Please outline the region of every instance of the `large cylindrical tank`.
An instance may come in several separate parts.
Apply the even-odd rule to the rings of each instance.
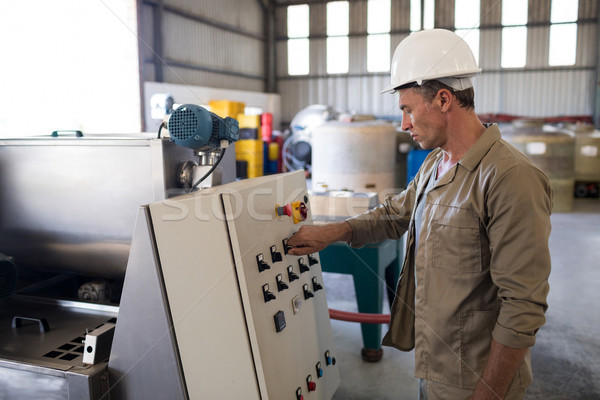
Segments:
[[[315,128],[312,135],[312,181],[313,189],[317,191],[327,190],[349,190],[357,192],[378,192],[380,199],[396,191],[396,154],[398,150],[397,138],[399,134],[391,123],[377,120],[358,122],[343,122],[335,121],[327,122]]]
[[[503,130],[503,137],[528,157],[547,175],[554,190],[554,199],[553,212],[559,212],[571,211],[573,207],[574,170],[575,164],[575,139],[573,133],[550,126],[539,120],[518,120],[513,122],[511,126]]]
[[[582,124],[584,125],[571,125],[566,128],[575,133],[575,171],[574,175],[575,183],[575,197],[585,197],[598,198],[600,189],[600,131],[594,129],[593,125]]]

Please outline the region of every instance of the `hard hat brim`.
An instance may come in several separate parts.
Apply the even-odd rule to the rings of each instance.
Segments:
[[[465,71],[465,73],[458,75],[449,76],[443,73],[438,76],[434,75],[430,75],[422,77],[421,79],[417,79],[413,81],[420,85],[425,81],[434,80],[441,78],[447,78],[451,77],[458,78],[471,78],[475,76],[483,70],[481,68],[477,68],[470,71]],[[388,93],[392,93],[396,92],[396,88],[407,84],[412,82],[402,82],[398,84],[393,84],[387,87],[379,93],[381,94]]]

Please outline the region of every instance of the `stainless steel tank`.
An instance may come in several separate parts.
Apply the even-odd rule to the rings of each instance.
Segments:
[[[554,191],[554,199],[553,212],[563,212],[572,210],[574,197],[573,193],[574,183],[575,151],[575,139],[572,132],[547,125],[542,120],[516,120],[508,127],[502,130],[503,137],[532,160],[548,177]]]
[[[154,134],[131,136],[42,137],[9,139],[0,139],[0,252],[10,256],[19,267],[41,270],[75,272],[83,275],[115,278],[124,277],[137,210],[140,205],[162,200],[182,192],[177,183],[177,167],[184,162],[196,159],[192,150],[178,146],[166,139],[157,139]]]
[[[397,139],[400,134],[392,124],[384,121],[372,120],[364,122],[345,122],[333,121],[324,123],[314,128],[312,136],[312,176],[313,190],[317,191],[328,190],[348,190],[360,192],[377,192],[382,200],[388,194],[397,192],[397,173],[396,166],[398,147]]]

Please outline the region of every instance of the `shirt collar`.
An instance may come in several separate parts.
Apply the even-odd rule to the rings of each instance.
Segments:
[[[489,124],[481,136],[473,146],[466,152],[458,163],[470,171],[474,170],[493,145],[501,138],[500,130],[497,124]]]

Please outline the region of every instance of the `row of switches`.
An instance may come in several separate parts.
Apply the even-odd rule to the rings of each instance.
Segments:
[[[312,277],[312,284],[313,292],[310,291],[308,284],[303,284],[303,290],[305,301],[315,296],[313,293],[323,289],[323,286],[318,282],[317,277]],[[264,300],[266,302],[277,299],[274,293],[270,291],[269,283],[267,283],[262,286]],[[283,281],[283,277],[280,273],[277,277],[277,287],[279,292],[287,289],[290,287]]]
[[[298,261],[300,273],[308,272],[310,270],[309,267],[318,263],[317,259],[312,255],[308,255],[308,266],[303,258],[299,258]],[[256,257],[259,272],[262,272],[271,268],[271,266],[265,261],[262,253],[259,253]],[[287,267],[289,272],[291,267],[291,265]],[[280,256],[281,257],[280,253],[276,253]],[[291,281],[295,279],[290,279]]]

